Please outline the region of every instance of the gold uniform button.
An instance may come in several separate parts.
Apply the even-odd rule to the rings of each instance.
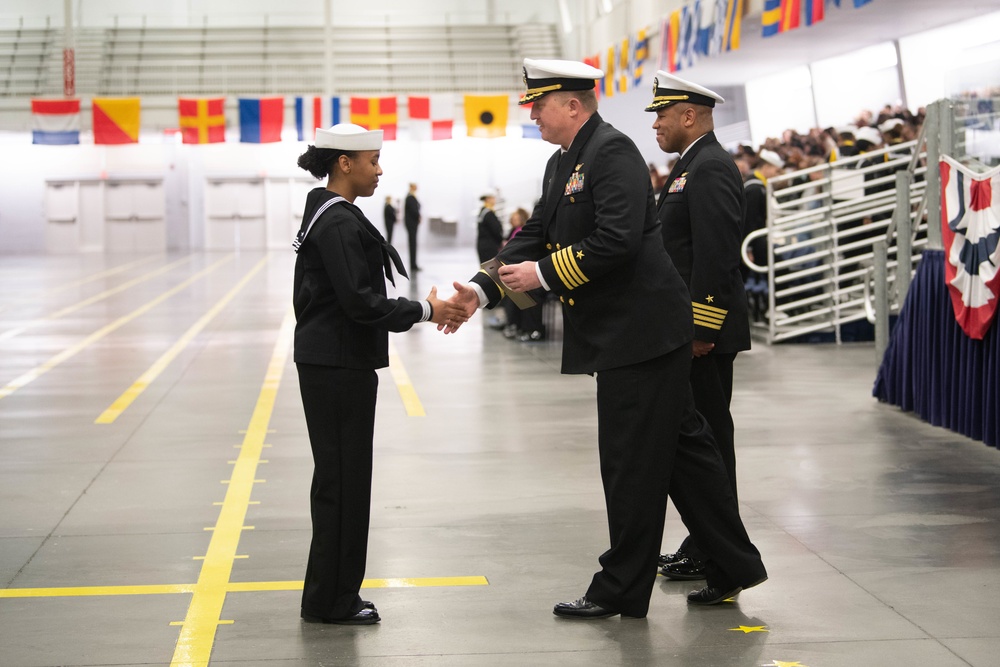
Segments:
[[[556,246],[556,250],[561,250],[561,245],[557,243]]]
[[[575,305],[574,299],[570,298],[568,303],[569,303],[570,307],[571,306]]]
[[[571,196],[570,198],[570,202],[573,203],[575,203],[575,197]]]
[[[552,250],[552,245],[553,244],[549,243],[545,245],[547,250]]]
[[[560,302],[565,302],[564,297],[562,296],[559,297]]]

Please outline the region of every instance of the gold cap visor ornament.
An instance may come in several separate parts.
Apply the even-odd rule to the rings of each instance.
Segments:
[[[725,102],[724,98],[709,89],[671,74],[660,69],[654,78],[653,87],[653,100],[644,110],[648,112],[656,111],[677,103],[686,103],[712,107]]]
[[[526,92],[519,100],[519,105],[529,104],[552,92],[561,91],[575,91],[590,90],[596,87],[596,82],[604,77],[604,72],[582,62],[565,60],[538,60],[525,58],[523,62],[523,76]]]

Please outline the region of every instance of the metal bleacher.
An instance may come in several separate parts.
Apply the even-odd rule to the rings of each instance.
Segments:
[[[207,24],[201,27],[127,27],[79,28],[75,33],[76,95],[82,98],[93,96],[142,96],[144,109],[175,108],[177,96],[215,95],[322,94],[325,82],[325,33],[323,27],[301,26],[222,27]],[[333,82],[335,94],[364,94],[515,91],[521,87],[521,59],[525,53],[544,58],[561,56],[556,26],[545,24],[472,24],[468,25],[381,25],[334,27],[332,45]],[[0,29],[0,111],[7,110],[4,126],[14,108],[23,106],[11,99],[62,95],[62,65],[63,29],[50,27],[27,29],[21,27]]]

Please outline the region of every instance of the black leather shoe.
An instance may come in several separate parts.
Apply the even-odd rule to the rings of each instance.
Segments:
[[[677,562],[687,557],[682,551],[679,550],[674,553],[660,554],[658,561],[658,567],[662,568],[667,565]]]
[[[692,591],[687,597],[688,603],[694,605],[714,605],[722,602],[737,595],[742,591],[742,587],[738,586],[731,589],[726,589],[707,586],[697,591]]]
[[[688,581],[706,579],[706,574],[705,565],[702,561],[686,557],[664,566],[659,570],[664,576],[672,580]]]
[[[598,619],[610,617],[619,614],[617,612],[606,609],[588,600],[585,595],[579,599],[572,602],[562,602],[555,605],[553,613],[558,616],[570,618],[587,619]]]
[[[721,588],[707,586],[700,590],[691,592],[688,596],[688,603],[696,605],[712,605],[717,604],[737,595],[742,591],[752,588],[761,584],[768,580],[766,575],[761,578],[741,586],[737,586],[729,590]]]
[[[354,615],[338,619],[324,618],[310,615],[303,612],[300,617],[306,622],[313,623],[351,625],[366,625],[378,623],[381,619],[373,604],[371,608],[365,607]]]

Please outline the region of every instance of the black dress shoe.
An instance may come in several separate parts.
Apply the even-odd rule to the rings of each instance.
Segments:
[[[660,571],[668,579],[686,581],[706,579],[705,563],[702,561],[691,558],[683,558],[678,561],[663,566]]]
[[[619,614],[617,612],[606,609],[588,600],[585,595],[579,599],[572,602],[562,602],[555,605],[553,613],[558,616],[570,618],[587,619],[598,619],[605,618]]]
[[[729,589],[707,586],[697,591],[692,591],[687,597],[688,603],[694,605],[714,605],[722,602],[739,594],[743,589],[739,586]]]
[[[679,550],[674,553],[660,554],[658,561],[658,567],[662,568],[663,567],[670,564],[675,563],[687,557],[682,551]]]
[[[764,583],[767,579],[766,574],[760,578],[749,583],[729,589],[707,586],[700,590],[691,592],[688,596],[688,603],[696,605],[713,605],[724,601],[740,593],[741,591],[749,589]]]
[[[300,617],[306,622],[313,623],[351,625],[366,625],[378,623],[381,619],[373,604],[371,608],[366,606],[354,615],[337,619],[320,617],[307,614],[303,612]]]

